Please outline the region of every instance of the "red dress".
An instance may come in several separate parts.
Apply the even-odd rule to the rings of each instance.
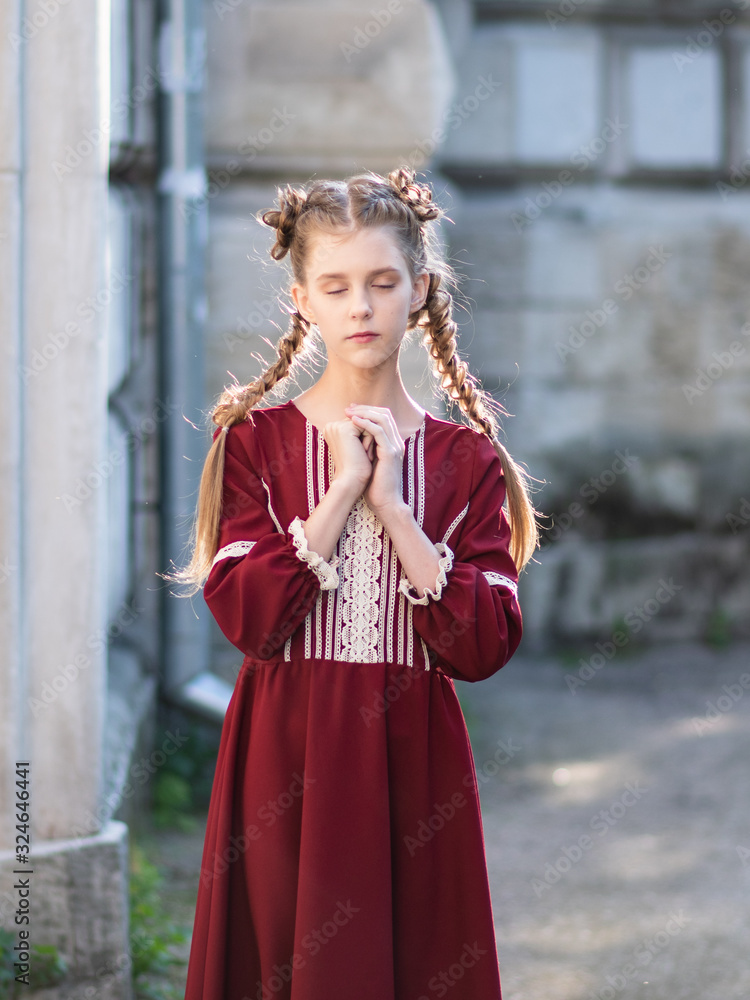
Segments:
[[[441,554],[437,585],[418,600],[385,530],[362,497],[353,507],[329,562],[307,548],[302,522],[320,502],[334,474],[326,439],[291,401],[261,409],[227,433],[220,547],[204,589],[205,600],[226,637],[245,654],[223,726],[209,810],[185,996],[190,1000],[498,1000],[501,994],[476,777],[468,735],[452,680],[479,681],[506,664],[522,637],[516,569],[508,551],[509,529],[502,507],[505,491],[499,458],[485,435],[427,413],[420,428],[405,441],[402,495]]]

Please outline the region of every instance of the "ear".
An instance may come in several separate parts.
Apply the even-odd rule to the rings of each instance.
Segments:
[[[291,294],[298,312],[310,323],[314,323],[315,321],[310,308],[309,297],[303,285],[298,283],[294,283],[291,288]]]
[[[413,291],[410,310],[412,313],[419,310],[424,306],[429,288],[430,280],[429,274],[424,273],[417,276],[413,283]]]

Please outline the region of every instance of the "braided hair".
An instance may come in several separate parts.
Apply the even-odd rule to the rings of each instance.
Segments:
[[[287,186],[277,189],[277,207],[258,213],[256,218],[276,234],[269,255],[278,262],[288,256],[294,281],[305,285],[306,270],[315,254],[315,237],[322,232],[334,234],[359,228],[389,226],[408,265],[412,278],[427,273],[430,279],[425,303],[408,317],[407,332],[418,328],[440,388],[451,405],[456,405],[473,429],[488,436],[500,458],[505,479],[511,536],[511,554],[519,570],[529,561],[538,542],[538,529],[530,495],[528,474],[514,461],[497,437],[501,418],[507,415],[501,405],[477,383],[457,351],[457,325],[453,317],[453,297],[450,290],[456,283],[452,268],[445,260],[434,224],[445,212],[433,201],[432,191],[428,184],[418,183],[415,172],[404,165],[384,177],[370,171],[342,181],[317,180],[304,187]],[[165,577],[190,587],[185,596],[195,593],[206,580],[218,546],[221,511],[226,433],[216,434],[203,469],[193,533],[193,555],[187,567]],[[313,325],[296,310],[291,310],[289,327],[276,344],[277,358],[259,377],[245,385],[236,384],[225,388],[214,408],[210,419],[224,431],[252,417],[250,412],[273,387],[287,376]]]

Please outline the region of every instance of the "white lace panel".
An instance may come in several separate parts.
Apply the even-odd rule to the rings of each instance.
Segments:
[[[211,565],[211,569],[218,562],[224,559],[237,557],[246,555],[256,543],[255,541],[247,541],[244,540],[231,543],[220,549],[216,554]]]
[[[435,591],[426,588],[422,597],[418,598],[409,592],[415,589],[405,576],[399,584],[399,591],[404,594],[411,603],[415,604],[426,605],[430,598],[436,600],[440,599],[443,587],[447,585],[447,574],[453,564],[453,552],[446,543],[440,542],[435,544],[436,549],[442,554],[438,562],[439,568]]]
[[[346,571],[340,590],[342,601],[340,648],[337,658],[360,662],[375,662],[377,658],[380,581],[380,560],[382,549],[384,528],[380,521],[361,495],[347,518],[343,555]]]
[[[309,549],[304,531],[302,519],[298,516],[289,524],[289,533],[291,534],[296,554],[300,560],[308,564],[320,581],[321,590],[335,589],[339,583],[339,576],[336,568],[338,564],[338,557],[334,554],[329,563],[321,555]]]
[[[517,597],[518,589],[517,584],[511,579],[503,575],[493,571],[485,571],[483,574],[490,584],[491,585],[498,585],[507,587]]]

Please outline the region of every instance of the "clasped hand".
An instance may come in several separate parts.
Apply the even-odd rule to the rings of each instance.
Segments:
[[[405,446],[389,408],[361,404],[346,406],[347,419],[327,423],[322,429],[333,458],[335,471],[334,479],[341,479],[351,487],[355,501],[361,494],[375,513],[403,503],[402,471]]]

